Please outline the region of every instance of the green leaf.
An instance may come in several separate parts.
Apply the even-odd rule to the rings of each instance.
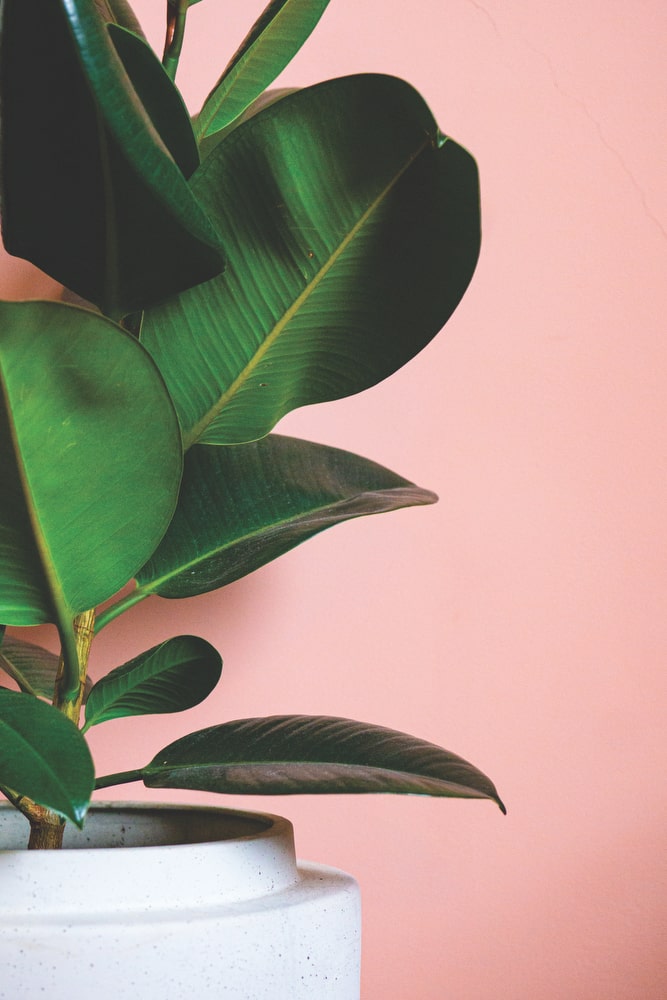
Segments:
[[[504,813],[504,807],[492,782],[470,763],[438,746],[397,731],[345,719],[316,716],[276,716],[267,718],[239,720],[201,730],[176,741],[157,754],[141,773],[147,787],[173,788],[241,794],[358,793],[387,792],[468,798],[485,798],[494,800]]]
[[[149,562],[137,573],[138,589],[127,597],[127,604],[153,593],[172,598],[193,596],[221,587],[247,574],[327,528],[351,518],[435,502],[436,496],[377,464],[345,451],[274,434],[256,443],[228,448],[194,447],[187,456],[178,507],[166,535]]]
[[[23,691],[34,696],[51,699],[53,696],[57,672],[59,665],[59,656],[40,646],[14,636],[5,636],[4,642],[0,642],[0,669],[4,670]],[[88,676],[85,681],[84,702],[92,686],[92,681]]]
[[[45,698],[52,698],[59,660],[57,655],[33,643],[7,635],[0,646],[0,669],[4,670],[26,693]]]
[[[186,109],[154,53],[142,39],[122,26],[135,23],[120,4],[120,26],[113,25],[114,14],[104,1],[77,0],[4,0],[0,12],[0,80],[2,147],[3,236],[8,252],[28,259],[112,317],[118,317],[221,272],[222,264],[218,237],[192,193],[184,175],[196,166],[197,155]]]
[[[0,620],[9,625],[29,625],[53,622],[68,636],[73,616],[112,596],[149,557],[166,529],[176,504],[182,465],[180,433],[172,404],[152,360],[135,339],[98,314],[56,302],[0,303]],[[70,646],[68,653],[73,670],[75,661]]]
[[[116,50],[145,110],[165,145],[185,176],[189,177],[199,165],[199,153],[188,113],[178,90],[169,84],[161,64],[147,44],[134,33],[112,23],[107,29]]]
[[[94,685],[87,701],[85,730],[102,722],[121,717],[178,712],[191,708],[205,699],[215,687],[221,675],[222,661],[216,650],[206,641],[197,637],[185,635],[172,638],[149,650],[114,670]]]
[[[94,782],[93,763],[86,743],[76,726],[53,707],[29,695],[0,689],[0,785],[18,795],[27,796],[43,807],[50,809],[81,826],[90,801]]]
[[[208,156],[192,178],[193,189],[227,238],[228,266],[225,274],[145,313],[141,338],[163,372],[184,429],[185,443],[240,443],[264,436],[286,412],[303,405],[346,396],[373,385],[402,367],[434,337],[455,309],[475,269],[480,240],[477,170],[472,157],[451,139],[444,140],[423,100],[410,86],[392,77],[369,75],[339,79],[286,96],[232,131]]]
[[[195,130],[199,140],[225,127],[240,115],[274,80],[296,54],[315,27],[328,5],[329,0],[272,0],[253,26],[213,90],[207,98],[195,122]]]
[[[228,126],[213,134],[205,137],[199,141],[199,155],[203,161],[217,145],[226,138],[231,131],[239,125],[248,120],[290,94],[296,93],[300,88],[276,88],[266,91],[250,104],[246,110]]]
[[[110,21],[117,24],[142,38],[145,37],[140,24],[129,3],[125,0],[106,0],[108,8],[110,12]]]

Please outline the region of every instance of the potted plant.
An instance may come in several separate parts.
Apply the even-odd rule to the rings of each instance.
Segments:
[[[477,170],[470,154],[439,130],[422,98],[401,79],[371,74],[341,78],[292,92],[266,90],[316,25],[328,0],[271,0],[192,121],[174,83],[189,0],[169,0],[163,61],[154,54],[125,0],[2,0],[0,11],[1,184],[3,239],[9,252],[32,261],[69,290],[63,301],[0,302],[0,666],[15,689],[0,687],[0,789],[10,804],[4,823],[23,823],[29,848],[60,848],[67,821],[84,831],[93,790],[140,780],[147,786],[238,793],[407,792],[500,800],[491,781],[458,756],[413,737],[353,720],[296,716],[225,721],[172,743],[130,772],[96,776],[86,731],[113,718],[185,710],[203,701],[220,679],[221,657],[205,640],[190,635],[170,637],[91,684],[87,667],[94,636],[141,600],[188,598],[226,586],[322,530],[347,519],[435,501],[436,496],[363,457],[272,432],[282,415],[297,407],[361,391],[394,373],[427,344],[450,317],[470,281],[480,248]],[[25,641],[19,629],[44,623],[56,626],[59,656]],[[59,870],[78,894],[93,880],[82,853]],[[45,888],[45,859],[70,853],[20,854],[19,890],[29,863]],[[254,823],[275,849],[277,821],[234,819],[244,844]],[[206,813],[186,823],[205,828],[191,840],[213,840],[223,819]],[[125,881],[113,862],[117,886],[136,879],[145,862],[130,863]],[[110,842],[131,821],[122,810]],[[136,844],[148,836],[140,819]]]

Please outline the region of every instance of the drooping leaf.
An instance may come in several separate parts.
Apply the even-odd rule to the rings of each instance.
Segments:
[[[115,594],[147,559],[162,536],[175,508],[182,466],[180,432],[169,396],[151,358],[134,338],[95,313],[54,302],[0,303],[0,604],[0,620],[10,625],[57,624],[65,641],[71,637],[72,617]],[[65,653],[73,671],[76,658],[70,641]]]
[[[239,794],[360,793],[387,792],[468,798],[486,798],[495,801],[504,812],[504,807],[492,782],[473,765],[436,745],[394,730],[345,719],[316,716],[277,716],[235,721],[205,729],[180,739],[163,749],[141,772],[147,787],[178,788]]]
[[[148,44],[126,29],[134,23],[121,3],[118,13],[121,24],[114,26],[114,13],[105,0],[93,4],[88,0],[4,0],[0,9],[0,69],[3,236],[8,252],[28,259],[115,318],[219,273],[222,267],[219,239],[191,191],[184,175],[196,166],[197,155],[187,113],[176,91]]]
[[[349,395],[373,385],[399,369],[431,340],[454,311],[473,273],[480,245],[477,169],[471,156],[452,140],[443,138],[424,102],[410,86],[392,77],[365,75],[334,80],[287,96],[236,128],[213,149],[191,179],[194,191],[226,237],[228,264],[225,274],[145,313],[141,339],[157,361],[177,406],[187,446],[193,443],[239,443],[263,437],[286,412],[303,405]]]
[[[330,526],[355,517],[432,503],[437,499],[434,494],[420,488],[380,465],[345,451],[279,435],[271,435],[255,443],[227,448],[196,446],[187,455],[178,506],[167,533],[154,554],[137,575],[138,588],[125,598],[125,607],[151,594],[174,598],[193,596],[221,587],[249,573]],[[118,611],[113,608],[99,617],[100,627]]]
[[[6,636],[0,647],[0,669],[4,670],[26,693],[41,697],[48,698],[53,696],[55,682],[59,659],[57,655],[37,645],[13,636]]]
[[[53,707],[29,695],[0,689],[0,786],[30,798],[40,805],[50,809],[81,826],[92,795],[94,780],[93,763],[85,740],[75,725]]]
[[[274,80],[301,47],[315,27],[328,5],[329,0],[271,0],[246,37],[205,102],[195,122],[195,131],[199,140],[225,127],[240,115]]]
[[[220,656],[210,644],[201,638],[186,635],[171,638],[112,671],[94,685],[87,701],[85,731],[92,726],[116,718],[139,715],[179,712],[197,705],[207,697],[216,685],[221,675],[222,663]]]

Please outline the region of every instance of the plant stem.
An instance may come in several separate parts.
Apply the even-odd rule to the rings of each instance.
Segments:
[[[41,849],[58,849],[62,847],[65,824],[64,819],[53,812],[39,805],[32,800],[5,787],[0,787],[2,792],[16,809],[23,813],[30,825],[30,835],[28,845],[28,850]]]
[[[32,803],[29,810],[22,804],[21,809],[27,817],[30,823],[30,835],[28,845],[28,850],[47,849],[58,849],[62,847],[65,825],[65,821],[59,816],[51,811]]]
[[[66,685],[65,658],[61,656],[55,683],[53,703],[73,724],[78,725],[85,687],[88,658],[94,633],[95,613],[93,608],[79,615],[74,619],[73,627],[78,668],[78,688],[73,695],[68,692]],[[58,849],[62,847],[65,824],[65,820],[56,813],[23,796],[18,796],[5,789],[5,793],[16,807],[26,816],[30,824],[29,850],[42,849]]]
[[[167,0],[167,25],[164,50],[162,62],[164,68],[171,80],[174,81],[181,53],[185,29],[187,11],[189,6],[189,0]]]
[[[84,694],[89,654],[94,634],[95,622],[95,610],[91,609],[77,616],[74,620],[73,625],[79,672],[79,682],[77,691],[73,696],[69,694],[64,687],[64,662],[61,657],[56,679],[53,704],[77,726],[79,722],[79,717]]]

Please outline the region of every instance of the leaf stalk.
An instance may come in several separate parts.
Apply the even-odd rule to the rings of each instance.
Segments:
[[[139,769],[116,773],[99,777],[95,782],[95,791],[116,785],[129,783],[143,780],[143,769]]]
[[[167,24],[162,64],[168,76],[174,82],[182,48],[186,23],[186,18],[190,0],[167,0]]]

